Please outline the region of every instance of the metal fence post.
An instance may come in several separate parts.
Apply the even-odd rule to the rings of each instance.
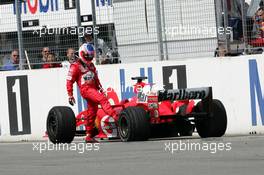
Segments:
[[[23,64],[24,66],[24,48],[23,41],[22,30],[21,13],[21,7],[20,9],[21,4],[21,0],[15,0],[15,9],[16,13],[17,27],[18,42],[19,50],[19,69],[22,70],[24,69]]]
[[[220,17],[219,14],[223,12],[222,8],[220,8],[220,13],[219,11],[219,7],[221,7],[221,3],[220,1],[220,5],[218,0],[214,0],[214,4],[215,8],[214,7],[215,11],[215,15],[216,27],[217,43],[217,47],[219,47],[220,39],[218,30],[220,26],[221,28],[221,24],[222,14]]]
[[[248,41],[247,30],[246,24],[246,20],[245,7],[245,2],[244,0],[240,0],[241,7],[242,11],[241,9],[242,23],[243,35],[244,49],[244,53],[247,53],[248,51],[248,43],[247,45]]]
[[[161,19],[160,4],[160,0],[155,0],[155,7],[156,23],[157,37],[158,43],[158,47],[159,57],[162,62],[164,59],[163,41],[162,36],[162,30]]]
[[[79,31],[79,29],[81,26],[81,17],[80,8],[80,4],[79,0],[76,0],[75,3],[76,9],[76,13],[77,27],[77,31]],[[79,48],[82,43],[82,39],[79,35],[78,33],[78,40]]]
[[[227,35],[226,30],[228,26],[228,9],[226,0],[223,0],[223,13],[222,13],[224,21],[223,20],[224,24],[224,27],[223,25],[224,29],[225,41],[226,48],[228,53],[230,53],[230,39],[229,37],[231,36],[227,37]]]
[[[91,0],[92,12],[93,28],[94,30],[96,27],[96,14],[95,3],[94,1],[96,0]],[[98,47],[97,34],[96,35],[94,31],[93,33],[93,36],[94,46],[96,53],[96,64],[99,64],[99,58],[97,50]]]
[[[166,60],[169,60],[168,53],[167,38],[166,34],[165,30],[166,32],[166,28],[165,13],[164,0],[161,0],[162,4],[162,14],[163,28],[164,42],[165,49],[166,55],[165,56]]]

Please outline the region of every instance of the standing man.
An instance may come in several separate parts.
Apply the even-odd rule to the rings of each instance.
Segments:
[[[49,47],[44,47],[42,50],[42,62],[47,62],[47,59],[50,51]]]
[[[9,58],[3,66],[2,70],[5,71],[18,70],[19,68],[18,63],[19,65],[19,53],[17,49],[16,49],[11,52],[10,60]]]
[[[74,63],[76,61],[75,50],[74,48],[68,48],[66,53],[67,55],[67,60],[66,60],[61,63],[62,65],[62,67],[67,68],[71,67],[70,66],[70,64]]]
[[[114,111],[104,93],[101,83],[100,83],[96,69],[92,61],[94,57],[95,52],[93,46],[90,44],[85,43],[80,47],[79,52],[79,59],[75,63],[71,64],[69,72],[67,78],[67,90],[69,98],[69,102],[72,106],[75,102],[73,95],[73,85],[76,81],[82,97],[87,100],[88,105],[88,109],[81,113],[84,115],[84,119],[87,120],[86,131],[86,135],[85,142],[95,142],[94,137],[95,118],[96,118],[98,108],[98,104],[100,104],[107,115],[112,116],[117,122],[117,115],[115,109]]]
[[[43,64],[45,64],[47,61],[50,50],[49,47],[44,47],[43,46],[42,51],[41,53],[42,57],[38,59],[36,63],[33,67],[35,69],[41,69]]]

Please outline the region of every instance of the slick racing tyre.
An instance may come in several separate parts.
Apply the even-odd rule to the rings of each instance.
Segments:
[[[129,108],[124,109],[120,114],[118,122],[118,129],[121,140],[125,142],[130,141],[143,141],[147,140],[150,136],[150,122],[146,112],[143,108],[139,107],[127,107]]]
[[[74,113],[71,108],[64,106],[55,106],[57,107],[53,107],[49,112],[46,125],[47,129],[47,133],[49,138],[51,142],[55,144],[58,143],[71,143],[74,138],[76,130],[76,122]]]
[[[211,137],[220,137],[224,135],[227,127],[227,117],[225,108],[223,104],[219,100],[215,99],[212,100],[211,109],[211,114],[208,114],[208,118],[201,120],[196,121],[196,128],[198,133],[202,138]],[[205,112],[207,111],[206,107],[201,103],[203,102],[199,102],[196,107],[196,112]]]

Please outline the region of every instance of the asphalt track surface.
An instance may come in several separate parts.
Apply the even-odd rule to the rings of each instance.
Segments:
[[[243,137],[229,137],[205,139],[186,137],[188,138],[180,138],[160,139],[143,142],[122,143],[118,141],[104,141],[98,146],[90,147],[82,154],[82,149],[74,151],[74,146],[69,151],[57,150],[40,152],[36,147],[40,144],[47,144],[47,142],[30,142],[8,143],[0,143],[0,175],[48,175],[52,174],[61,175],[85,174],[90,175],[124,175],[128,174],[143,175],[151,175],[155,174],[160,175],[236,175],[261,175],[264,171],[264,136],[245,136]],[[201,144],[204,150],[199,150],[198,146],[196,150],[189,150],[195,148],[190,146],[188,150],[181,150],[178,146],[182,143],[181,149],[184,149],[184,142],[187,148],[187,144]],[[77,140],[71,146],[75,144],[83,145],[83,141]],[[215,145],[220,145],[220,149],[215,152]],[[204,145],[211,145],[207,147]]]

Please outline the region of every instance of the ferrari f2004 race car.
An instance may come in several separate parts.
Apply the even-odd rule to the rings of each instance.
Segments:
[[[225,108],[221,101],[212,98],[212,87],[178,89],[162,90],[152,90],[152,85],[143,83],[142,80],[147,78],[145,77],[135,77],[131,79],[137,80],[137,84],[133,85],[136,92],[136,96],[130,99],[123,100],[117,104],[112,106],[118,115],[118,121],[115,121],[113,117],[108,115],[99,107],[95,123],[97,133],[96,138],[103,139],[120,138],[123,142],[132,141],[142,141],[147,140],[152,137],[164,137],[187,136],[191,136],[195,128],[200,136],[203,138],[208,137],[220,137],[224,135],[227,127],[227,117]],[[83,114],[81,113],[76,116],[71,108],[66,106],[55,106],[49,111],[47,121],[47,133],[51,142],[56,143],[70,143],[80,132],[75,129],[82,125],[86,125],[86,121]]]

